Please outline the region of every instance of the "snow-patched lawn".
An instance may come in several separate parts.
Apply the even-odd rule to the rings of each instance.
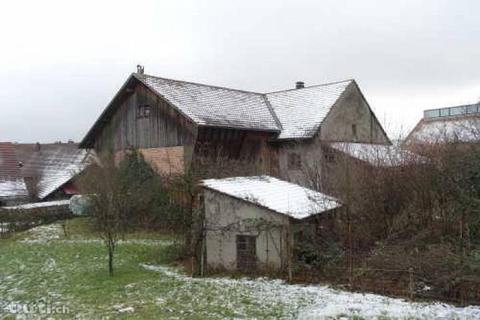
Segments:
[[[340,290],[336,290],[326,286],[311,285],[307,286],[299,285],[289,285],[280,280],[256,279],[198,278],[191,278],[172,268],[164,266],[142,265],[146,269],[160,273],[162,277],[170,277],[182,282],[183,286],[179,290],[191,293],[191,305],[193,310],[197,304],[207,303],[203,296],[195,294],[199,287],[215,287],[218,292],[219,299],[229,304],[232,309],[236,311],[236,316],[244,317],[246,313],[241,304],[233,305],[244,297],[254,304],[273,309],[286,306],[288,317],[300,319],[338,319],[342,318],[389,319],[480,319],[480,307],[457,308],[450,305],[439,303],[414,303],[399,299],[390,298],[378,295],[354,293]]]
[[[353,293],[318,285],[289,285],[280,280],[215,278],[190,278],[179,269],[171,266],[173,238],[138,234],[128,238],[119,245],[116,260],[116,274],[112,279],[107,275],[105,249],[101,241],[90,234],[82,234],[86,228],[78,228],[78,222],[69,221],[67,227],[71,234],[66,239],[60,224],[38,227],[13,240],[0,240],[0,317],[11,314],[21,319],[58,318],[96,319],[104,317],[112,319],[125,318],[132,319],[480,319],[480,307],[469,307],[461,308],[439,303],[413,303],[403,300],[384,297],[377,295]],[[43,301],[55,306],[67,306],[68,313],[59,315],[31,314],[19,314],[13,307]]]

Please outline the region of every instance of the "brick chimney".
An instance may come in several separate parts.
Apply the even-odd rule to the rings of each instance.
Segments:
[[[297,81],[296,84],[296,89],[300,89],[305,87],[305,85],[303,81]]]
[[[144,66],[140,65],[137,65],[137,73],[140,74],[144,74]]]

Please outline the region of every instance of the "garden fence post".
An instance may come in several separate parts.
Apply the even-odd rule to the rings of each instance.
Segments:
[[[414,276],[413,269],[411,266],[408,271],[409,271],[409,298],[412,299],[414,295],[415,284],[414,283]]]

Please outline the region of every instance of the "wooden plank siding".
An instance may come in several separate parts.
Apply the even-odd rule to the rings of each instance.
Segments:
[[[194,168],[196,179],[209,178],[219,178],[233,176],[259,175],[266,174],[271,175],[274,171],[272,167],[272,152],[275,152],[269,144],[269,140],[273,139],[274,133],[242,130],[226,128],[200,127],[198,131],[198,136],[195,144],[194,155]]]
[[[165,101],[153,93],[146,87],[142,84],[137,84],[133,93],[124,99],[111,118],[105,125],[98,136],[95,142],[95,148],[97,152],[103,152],[107,151],[116,152],[130,147],[141,148],[149,148],[193,145],[195,128],[195,125],[177,111]],[[151,109],[149,117],[137,117],[137,109],[139,105],[149,105]]]
[[[193,165],[194,175],[199,178],[209,178],[239,175],[252,175],[267,174],[271,175],[278,171],[276,161],[271,160],[275,157],[276,152],[269,143],[277,133],[226,128],[198,126],[167,102],[141,83],[137,83],[131,92],[125,95],[119,101],[114,111],[97,135],[95,141],[95,150],[99,153],[110,152],[121,159],[123,151],[130,147],[145,151],[149,154],[164,154],[169,148],[183,146],[183,161],[186,171]],[[150,117],[137,117],[137,108],[141,105],[150,105]],[[161,167],[157,160],[156,166]]]

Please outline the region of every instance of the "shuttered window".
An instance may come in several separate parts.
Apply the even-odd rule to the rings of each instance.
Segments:
[[[291,152],[293,153],[291,153],[288,154],[288,169],[291,170],[300,170],[301,168],[301,158],[300,154]]]
[[[151,106],[149,105],[139,105],[137,109],[137,118],[145,118],[150,117],[151,111]]]

